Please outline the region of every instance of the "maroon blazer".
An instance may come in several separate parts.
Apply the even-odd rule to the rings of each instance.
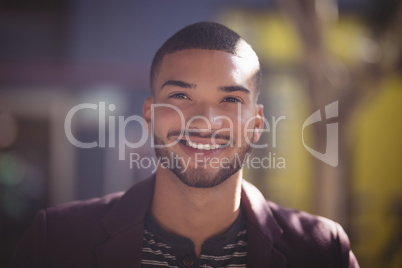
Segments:
[[[102,198],[74,202],[39,211],[32,226],[21,240],[16,250],[10,267],[64,267],[68,268],[113,267],[140,267],[143,237],[143,220],[152,200],[155,178],[151,177],[136,184],[128,192],[108,195]],[[283,208],[271,202],[267,202],[257,188],[243,180],[241,201],[246,211],[248,223],[248,267],[321,267],[359,267],[356,259],[350,249],[348,237],[340,225],[325,218],[314,216],[304,212]]]

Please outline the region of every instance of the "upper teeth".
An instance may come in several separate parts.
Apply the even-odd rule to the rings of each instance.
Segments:
[[[187,146],[200,150],[212,150],[226,146],[223,143],[222,145],[216,144],[198,144],[194,142],[188,141],[186,143]]]

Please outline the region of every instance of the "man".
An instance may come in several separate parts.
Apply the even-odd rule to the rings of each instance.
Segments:
[[[143,114],[149,132],[153,138],[156,155],[160,161],[156,173],[152,178],[141,181],[124,194],[114,194],[98,199],[71,203],[40,211],[34,223],[17,248],[11,267],[285,267],[359,267],[350,249],[347,235],[337,223],[302,212],[283,208],[271,202],[267,202],[256,188],[242,179],[242,161],[245,161],[254,143],[258,141],[264,128],[262,105],[257,104],[260,82],[260,69],[258,58],[250,46],[237,34],[224,26],[214,23],[196,23],[181,30],[165,42],[155,55],[151,70],[152,97],[144,101]]]

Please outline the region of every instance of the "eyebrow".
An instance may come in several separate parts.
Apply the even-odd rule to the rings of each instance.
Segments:
[[[183,88],[193,89],[196,88],[196,85],[177,80],[167,80],[161,87],[161,89],[168,85],[177,86]]]
[[[162,89],[166,86],[170,85],[188,89],[195,89],[196,87],[196,85],[178,80],[168,80],[161,86],[161,90]],[[248,89],[242,86],[221,86],[223,87],[219,87],[219,91],[228,92],[237,92],[235,91],[243,92],[248,94],[252,93]]]
[[[229,92],[234,92],[238,91],[243,92],[249,94],[250,94],[250,90],[247,89],[247,88],[240,86],[223,86],[219,88],[220,91]]]

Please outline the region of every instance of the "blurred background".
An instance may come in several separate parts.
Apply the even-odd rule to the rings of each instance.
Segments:
[[[119,133],[133,143],[140,141],[143,134],[139,122],[128,123],[123,131],[118,131],[118,116],[141,115],[143,99],[149,96],[149,69],[153,55],[165,40],[178,30],[189,24],[200,21],[215,21],[225,24],[239,33],[253,46],[260,58],[263,71],[263,85],[260,101],[265,107],[265,113],[272,131],[264,134],[261,142],[270,146],[253,151],[256,157],[270,157],[270,168],[247,169],[244,176],[257,185],[267,198],[281,204],[324,216],[340,222],[349,235],[352,247],[362,267],[402,267],[402,5],[397,0],[301,0],[250,0],[192,1],[70,0],[2,0],[0,6],[0,267],[6,266],[18,241],[39,209],[73,200],[86,199],[117,191],[124,191],[136,182],[150,175],[153,168],[130,167],[130,153],[136,153],[144,157],[154,156],[149,141],[138,149],[126,148],[122,155],[126,160],[119,160]],[[338,165],[334,167],[314,158],[302,144],[302,123],[317,110],[321,111],[323,120],[307,126],[303,132],[306,145],[322,153],[326,152],[327,124],[338,123],[338,152],[327,152],[339,157]],[[64,125],[67,114],[73,107],[83,103],[92,103],[97,109],[82,109],[72,117],[72,133],[77,140],[84,142],[99,142],[96,148],[81,149],[71,144],[66,135]],[[323,107],[338,100],[338,117],[326,120]],[[276,131],[272,130],[274,120],[284,116],[277,124]]]

